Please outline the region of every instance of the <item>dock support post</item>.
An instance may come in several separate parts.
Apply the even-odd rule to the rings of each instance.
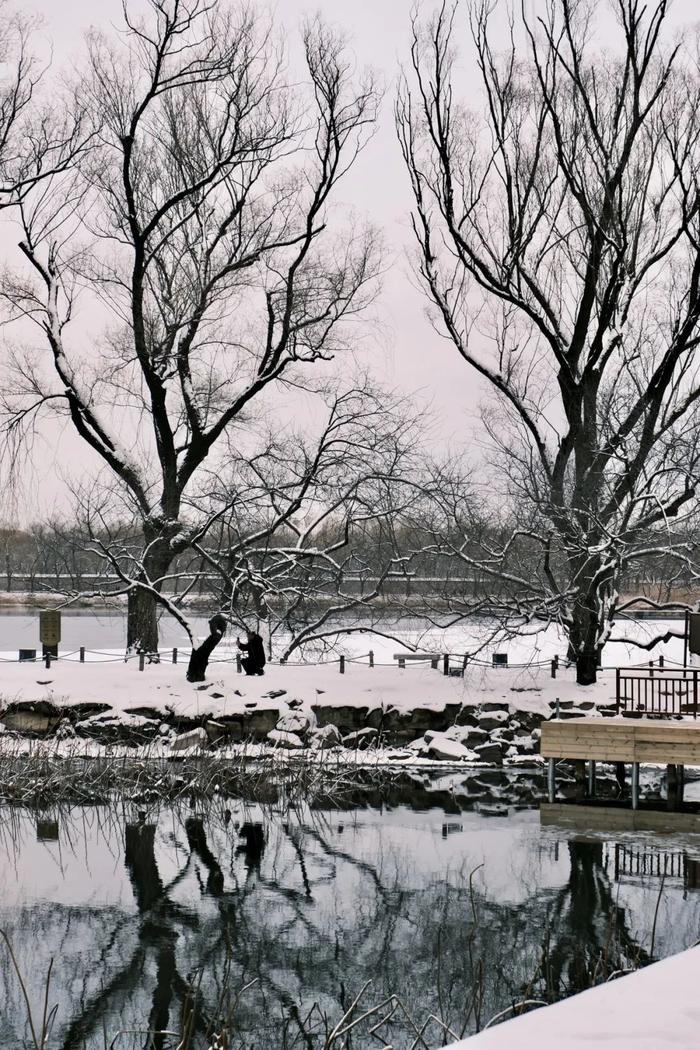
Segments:
[[[594,798],[596,794],[596,764],[595,760],[591,759],[588,766],[588,798]]]
[[[639,762],[632,762],[632,769],[631,791],[632,795],[632,809],[637,811],[639,802]]]
[[[550,804],[555,802],[555,759],[551,756],[548,760],[548,773],[547,777],[548,789],[548,801]]]

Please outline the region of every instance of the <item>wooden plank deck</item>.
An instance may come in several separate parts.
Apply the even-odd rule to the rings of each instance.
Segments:
[[[589,718],[557,720],[542,721],[540,747],[541,755],[546,758],[589,760],[607,762],[677,764],[682,765],[700,765],[700,720],[690,719],[667,721],[659,719],[631,718]]]
[[[592,831],[611,832],[628,831],[657,832],[665,834],[674,833],[700,833],[700,813],[690,812],[672,812],[665,809],[642,809],[634,810],[628,807],[578,804],[570,802],[556,803],[540,803],[540,821],[542,826],[557,826],[583,833]]]

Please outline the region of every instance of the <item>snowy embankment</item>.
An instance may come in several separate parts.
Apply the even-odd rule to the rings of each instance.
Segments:
[[[538,753],[539,723],[551,715],[558,698],[563,712],[591,714],[614,700],[614,672],[603,672],[597,685],[584,690],[575,684],[572,671],[561,669],[553,680],[549,665],[506,669],[469,667],[464,677],[447,676],[425,664],[374,667],[350,661],[341,675],[338,664],[268,666],[263,677],[250,677],[237,673],[234,660],[211,663],[206,682],[195,686],[185,680],[185,665],[152,664],[139,671],[137,662],[118,660],[80,663],[75,659],[59,659],[48,670],[40,663],[1,663],[0,668],[0,739],[47,738],[74,751],[83,741],[88,754],[107,746],[157,747],[163,754],[180,753],[191,748],[234,746],[246,741],[287,754],[305,749],[381,753],[385,759],[499,764],[532,760]]]
[[[636,972],[573,996],[563,1001],[503,1023],[472,1037],[451,1045],[444,1050],[588,1050],[595,1048],[608,1047],[619,1050],[690,1050],[700,1045],[700,1009],[697,992],[700,981],[700,948],[696,947]]]

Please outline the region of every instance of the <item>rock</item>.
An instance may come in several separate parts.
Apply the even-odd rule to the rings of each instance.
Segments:
[[[516,736],[513,741],[513,745],[516,749],[518,754],[530,754],[536,752],[536,741],[530,736]]]
[[[475,760],[475,753],[467,748],[460,742],[453,740],[442,734],[434,734],[430,741],[426,741],[428,745],[428,753],[431,758],[448,761],[461,761]]]
[[[214,691],[209,694],[211,698],[216,699],[220,699],[224,698],[224,694],[217,692]]]
[[[75,725],[77,736],[92,739],[102,744],[123,744],[129,746],[137,746],[153,739],[159,732],[159,723],[141,716],[127,713],[119,714],[112,712],[97,715],[79,722]]]
[[[367,727],[349,734],[342,739],[343,746],[352,749],[364,750],[377,742],[378,738],[378,732],[375,728]]]
[[[310,729],[310,719],[307,714],[300,712],[286,714],[279,718],[274,729],[281,732],[303,735]]]
[[[585,712],[578,710],[561,710],[559,716],[560,720],[575,718],[580,718],[585,717]]]
[[[264,694],[262,698],[275,699],[286,694],[287,691],[284,689],[274,689]]]
[[[136,715],[144,718],[159,721],[161,721],[163,717],[163,711],[154,707],[144,706],[133,706],[135,707],[124,708],[125,713],[132,715]]]
[[[490,732],[507,724],[508,717],[505,712],[494,712],[480,717],[478,723],[478,727],[483,730]]]
[[[111,710],[111,705],[106,703],[94,702],[83,702],[69,705],[65,710],[66,715],[74,721],[78,721],[89,718],[95,715]]]
[[[579,710],[585,711],[589,711],[594,709],[596,705],[593,700],[579,700],[576,705]]]
[[[475,746],[474,751],[479,761],[491,764],[498,765],[502,764],[503,756],[503,750],[500,744],[496,742],[488,741],[490,742]]]
[[[62,718],[62,711],[53,704],[47,701],[20,701],[9,704],[0,719],[7,729],[23,734],[44,736],[52,732],[59,724]]]
[[[509,705],[505,702],[484,702],[480,704],[480,711],[487,713],[504,712],[507,716],[509,709]]]
[[[312,710],[316,718],[317,725],[322,728],[329,725],[336,727],[343,734],[365,728],[369,713],[368,706],[356,706],[345,705],[335,706],[323,704],[313,704]],[[378,722],[374,728],[378,728]]]
[[[473,748],[478,744],[486,743],[489,739],[489,733],[484,729],[478,727],[468,727],[462,737],[462,742]]]
[[[170,743],[170,749],[174,751],[179,751],[197,747],[202,748],[206,746],[208,742],[208,736],[206,730],[201,727],[197,728],[173,738]]]
[[[225,724],[215,720],[211,719],[206,721],[204,726],[209,743],[214,743],[225,739],[227,735],[227,728]]]
[[[336,726],[329,724],[311,731],[310,737],[311,741],[311,746],[315,749],[326,750],[340,745],[342,743],[340,734]]]
[[[505,805],[497,803],[486,803],[476,802],[475,807],[480,814],[481,815],[487,817],[508,817],[508,807]]]
[[[303,701],[298,698],[293,698],[288,701],[288,705],[290,709],[295,709],[299,708],[303,706]]]
[[[64,717],[60,722],[55,732],[56,739],[61,740],[73,739],[77,736],[75,730],[69,719]]]
[[[476,713],[476,708],[473,706],[462,706],[455,719],[455,724],[461,726],[478,726],[478,719]]]
[[[387,710],[382,718],[381,727],[382,733],[392,742],[402,742],[414,739],[419,735],[427,731],[444,732],[453,725],[462,706],[456,704],[447,704],[441,709],[435,709],[424,707],[417,707],[407,710],[402,710],[392,707]]]
[[[292,732],[288,732],[275,729],[267,733],[267,741],[277,747],[290,750],[303,749],[304,745],[299,736]]]

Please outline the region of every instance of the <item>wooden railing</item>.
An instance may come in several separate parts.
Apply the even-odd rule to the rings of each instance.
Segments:
[[[614,862],[614,877],[616,882],[622,877],[674,878],[686,881],[688,868],[688,857],[684,851],[651,851],[627,846],[617,843],[615,847]]]
[[[616,673],[616,701],[618,714],[632,714],[659,717],[671,717],[686,714],[698,715],[698,668],[660,668],[650,667],[617,668]]]

